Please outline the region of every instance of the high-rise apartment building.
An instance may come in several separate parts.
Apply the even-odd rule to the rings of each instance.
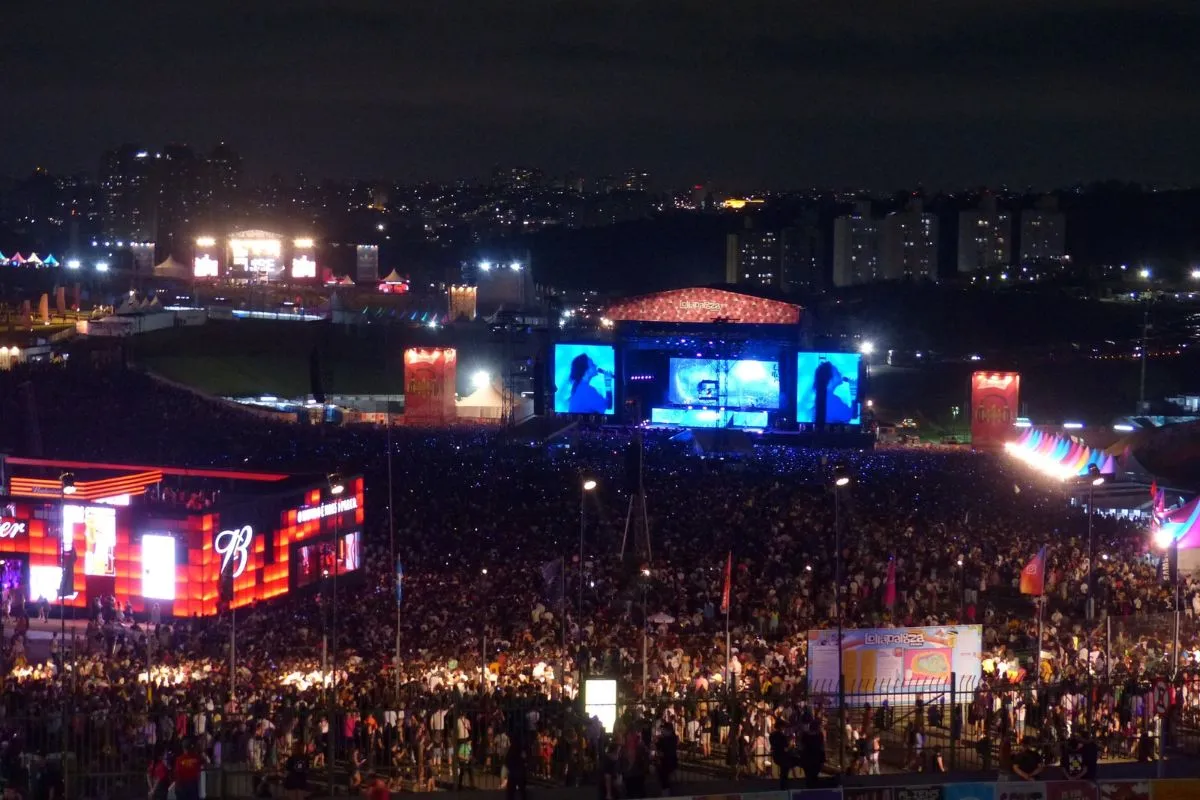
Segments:
[[[836,218],[834,222],[833,249],[833,283],[837,288],[872,282],[881,279],[881,223],[873,216],[870,201],[859,201],[851,214]]]
[[[1010,213],[998,209],[994,195],[986,195],[977,209],[959,213],[958,247],[958,273],[965,273],[1006,267],[1011,264],[1012,252],[1012,223]]]
[[[1065,217],[1058,209],[1057,199],[1052,196],[1046,196],[1041,199],[1033,209],[1026,209],[1021,212],[1020,225],[1020,259],[1021,263],[1038,262],[1061,262],[1066,254],[1065,247]]]
[[[155,155],[137,145],[126,144],[105,153],[100,166],[100,185],[102,196],[102,235],[105,240],[116,242],[146,242],[154,240],[157,199],[154,183]]]
[[[884,219],[883,234],[882,277],[888,280],[925,280],[936,281],[938,277],[938,241],[939,229],[937,216],[924,211],[922,200],[913,197],[904,210],[891,213]]]
[[[242,175],[242,161],[234,150],[223,142],[217,145],[207,158],[204,172],[203,203],[207,212],[211,215],[227,220],[236,208]]]
[[[814,291],[820,287],[819,264],[821,253],[821,240],[815,224],[800,224],[776,230],[754,228],[754,217],[746,216],[744,229],[726,236],[726,283],[761,288],[768,288],[786,292]]]
[[[628,191],[647,192],[650,188],[650,173],[640,170],[627,170],[623,175],[621,185],[621,189]]]

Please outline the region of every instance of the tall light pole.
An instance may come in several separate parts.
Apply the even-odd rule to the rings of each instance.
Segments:
[[[584,544],[586,521],[586,496],[597,488],[597,483],[593,478],[582,481],[580,499],[580,520],[578,566],[578,612],[579,618],[578,623],[582,628],[583,612],[584,578]]]
[[[334,794],[335,773],[334,762],[335,757],[337,689],[336,685],[337,669],[337,589],[338,563],[340,552],[340,522],[341,514],[337,504],[345,489],[345,485],[339,474],[328,475],[328,488],[335,504],[333,519],[334,524],[333,537],[333,550],[330,639],[329,655],[330,671],[330,689],[328,693],[328,707],[329,731],[327,747],[327,771],[330,795]]]
[[[1174,628],[1172,662],[1172,677],[1177,676],[1179,667],[1181,579],[1178,558],[1179,539],[1169,530],[1165,530],[1161,524],[1154,534],[1154,544],[1161,549],[1167,551],[1165,557],[1169,558],[1168,568],[1173,561],[1175,567],[1173,599],[1174,611]]]
[[[1087,510],[1088,530],[1088,595],[1086,599],[1086,618],[1090,624],[1095,618],[1095,558],[1094,535],[1094,495],[1096,487],[1102,485],[1105,480],[1097,464],[1090,464],[1087,469],[1088,491],[1088,506]],[[1089,676],[1092,676],[1092,627],[1089,623],[1088,630],[1087,658]]]
[[[643,622],[642,629],[642,699],[644,704],[647,696],[648,682],[648,602],[647,598],[651,572],[648,566],[641,569]]]
[[[834,470],[833,488],[835,503],[835,519],[834,534],[835,556],[835,611],[837,631],[838,705],[839,733],[839,770],[844,769],[845,757],[845,732],[846,722],[845,699],[845,686],[843,664],[843,626],[844,610],[841,596],[842,582],[841,530],[840,521],[840,492],[851,483],[850,475],[843,465],[837,465]]]

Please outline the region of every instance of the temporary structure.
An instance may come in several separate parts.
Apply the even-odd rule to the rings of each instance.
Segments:
[[[174,259],[173,256],[168,256],[164,261],[154,267],[153,273],[155,278],[163,278],[179,280],[188,280],[191,276],[191,272],[185,264]]]

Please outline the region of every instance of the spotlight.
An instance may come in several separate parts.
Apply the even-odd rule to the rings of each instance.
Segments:
[[[850,476],[844,465],[837,465],[834,469],[834,483],[835,487],[844,487],[850,484],[851,480]]]
[[[66,472],[61,474],[60,479],[61,489],[61,493],[66,496],[72,495],[76,493],[75,477],[72,473]]]
[[[331,473],[327,479],[331,495],[337,496],[343,494],[345,490],[345,486],[341,476],[336,473]]]
[[[584,491],[591,491],[595,489],[597,485],[596,481],[592,479],[588,479],[583,482],[582,487]]]
[[[1088,465],[1087,474],[1090,479],[1093,486],[1097,486],[1101,485],[1105,482],[1105,478],[1101,473],[1099,467],[1095,464]]]
[[[490,383],[491,379],[489,373],[484,370],[479,370],[472,375],[471,382],[473,387],[478,390],[487,387]]]

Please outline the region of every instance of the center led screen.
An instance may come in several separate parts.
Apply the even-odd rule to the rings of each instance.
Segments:
[[[328,540],[304,545],[299,548],[297,554],[299,563],[296,568],[296,587],[303,588],[313,584],[332,574],[334,566],[333,545]],[[338,573],[342,574],[356,570],[361,566],[360,543],[360,534],[356,531],[340,536],[337,569]]]
[[[66,505],[62,507],[63,533],[62,550],[78,550],[82,545],[85,576],[116,576],[116,510],[110,507]]]
[[[671,358],[668,400],[673,404],[774,410],[780,407],[780,379],[778,362],[771,361],[686,358]]]
[[[861,412],[859,398],[859,374],[861,355],[857,353],[832,353],[800,352],[798,356],[797,395],[797,422],[804,424],[817,423],[823,410],[825,424],[847,424],[856,425],[861,423]]]

